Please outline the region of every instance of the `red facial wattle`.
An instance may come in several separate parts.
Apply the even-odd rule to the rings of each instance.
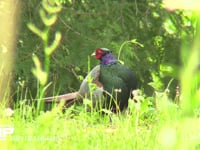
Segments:
[[[104,54],[105,52],[104,51],[100,49],[96,49],[95,54],[96,59],[101,59],[101,58]]]

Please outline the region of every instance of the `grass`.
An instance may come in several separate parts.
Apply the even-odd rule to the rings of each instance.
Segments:
[[[15,118],[15,117],[10,120],[14,126],[15,132],[10,138],[9,145],[9,149],[25,149],[29,148],[34,149],[75,149],[128,149],[137,148],[142,149],[149,145],[149,140],[154,137],[156,132],[151,132],[156,129],[152,125],[146,126],[147,125],[136,126],[136,120],[134,115],[123,114],[118,116],[114,114],[112,116],[112,124],[109,120],[109,116],[102,116],[97,113],[93,112],[92,114],[84,111],[84,109],[78,113],[80,114],[72,117],[70,112],[66,112],[65,114],[61,113],[58,109],[54,109],[53,111],[44,113],[42,114],[34,120],[28,121],[25,119]],[[142,142],[144,144],[139,144]]]
[[[200,120],[196,117],[187,118],[182,116],[182,110],[180,109],[174,104],[169,101],[162,102],[158,102],[158,106],[159,110],[143,106],[144,102],[136,104],[130,100],[129,109],[119,114],[111,114],[112,122],[109,115],[103,115],[95,111],[91,112],[86,112],[84,106],[72,106],[67,109],[65,113],[62,112],[59,106],[52,109],[53,111],[41,112],[39,116],[33,119],[28,113],[23,113],[23,117],[20,109],[15,109],[15,114],[11,117],[7,117],[1,113],[1,124],[14,126],[14,132],[12,135],[8,135],[6,141],[1,141],[0,146],[5,149],[21,150],[26,149],[36,150],[39,149],[73,149],[71,150],[78,149],[117,149],[121,150],[134,149],[144,150],[159,149],[182,149],[180,150],[189,149],[200,149]]]

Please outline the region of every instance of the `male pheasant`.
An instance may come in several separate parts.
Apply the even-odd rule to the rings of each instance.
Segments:
[[[78,92],[76,92],[59,96],[53,98],[55,99],[56,98],[58,102],[62,99],[66,101],[70,100],[71,99],[83,97],[87,95],[89,95],[89,91],[88,78],[91,77],[92,79],[92,83],[96,84],[97,88],[93,91],[92,99],[95,104],[98,102],[99,104],[99,99],[103,99],[104,100],[100,102],[103,102],[102,106],[108,109],[116,110],[117,109],[121,110],[125,109],[128,105],[128,100],[131,94],[132,90],[136,89],[136,78],[134,74],[130,69],[123,65],[112,55],[112,51],[106,48],[98,48],[93,54],[96,58],[96,59],[100,60],[100,65],[94,67],[88,75],[83,81]],[[53,96],[45,99],[47,101],[52,101]]]

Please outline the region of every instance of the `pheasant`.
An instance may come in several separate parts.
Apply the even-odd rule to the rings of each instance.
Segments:
[[[80,88],[78,92],[62,95],[55,97],[49,97],[44,99],[46,102],[51,101],[54,99],[58,102],[62,100],[69,102],[72,100],[76,99],[80,99],[82,97],[89,96],[90,91],[89,86],[89,81],[88,83],[89,78],[92,79],[92,83],[96,85],[96,89],[92,92],[92,100],[95,105],[100,102],[102,103],[103,108],[106,108],[114,110],[124,110],[128,105],[128,100],[131,95],[131,91],[135,89],[136,89],[136,80],[135,76],[131,70],[125,66],[120,63],[112,54],[112,51],[106,48],[98,48],[92,55],[96,57],[96,59],[100,60],[100,64],[93,68],[83,81],[80,86]]]

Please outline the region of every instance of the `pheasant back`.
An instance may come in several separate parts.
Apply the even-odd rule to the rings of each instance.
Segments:
[[[103,85],[104,91],[105,89],[104,95],[106,98],[106,102],[105,106],[114,109],[118,109],[122,110],[128,106],[128,100],[130,96],[132,90],[136,89],[136,80],[134,75],[132,71],[125,66],[117,62],[114,63],[105,65],[101,65],[100,68],[100,73],[99,80]]]

